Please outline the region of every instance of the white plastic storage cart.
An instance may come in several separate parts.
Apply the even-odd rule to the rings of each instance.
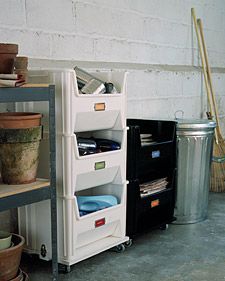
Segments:
[[[119,93],[86,95],[79,93],[75,70],[49,69],[47,70],[35,70],[29,71],[29,82],[34,83],[43,82],[56,84],[56,131],[57,135],[56,150],[57,189],[58,211],[58,261],[65,265],[68,272],[71,265],[96,254],[113,247],[124,249],[124,243],[130,239],[125,235],[126,213],[126,140],[127,133],[126,122],[126,72],[105,71],[92,73],[97,77],[107,82],[112,82]],[[27,240],[26,250],[32,253],[38,253],[41,259],[51,260],[51,229],[49,224],[50,208],[50,201],[45,201],[40,203],[30,205],[19,209],[19,231]],[[86,215],[80,216],[77,199],[77,195],[114,195],[117,199],[118,204]],[[121,144],[121,148],[117,150],[80,156],[77,141],[77,137],[95,137],[113,140]],[[44,116],[43,120],[45,129],[48,126],[44,104],[40,103],[23,103],[22,108],[17,105],[17,110],[42,112]],[[46,155],[48,134],[44,132],[44,137],[46,141],[42,144],[40,156],[47,163]],[[39,169],[40,176],[46,176],[47,170],[43,164]]]

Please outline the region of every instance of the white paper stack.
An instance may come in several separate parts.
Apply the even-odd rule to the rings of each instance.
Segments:
[[[157,192],[164,190],[168,184],[167,178],[160,178],[162,179],[154,180],[149,182],[143,183],[145,184],[140,184],[140,193],[141,197],[144,197]]]
[[[21,75],[17,74],[0,74],[0,87],[19,87],[24,84],[25,84],[25,80],[23,79]]]

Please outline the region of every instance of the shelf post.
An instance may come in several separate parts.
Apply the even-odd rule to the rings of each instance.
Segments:
[[[52,249],[52,269],[53,281],[56,281],[58,278],[58,264],[57,243],[57,208],[56,187],[56,149],[55,130],[56,132],[55,123],[55,86],[50,84],[49,89],[49,129],[50,151],[50,159],[51,167],[50,171],[51,191],[51,227]]]

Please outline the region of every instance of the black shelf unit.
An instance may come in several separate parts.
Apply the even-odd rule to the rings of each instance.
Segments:
[[[37,182],[31,184],[8,186],[0,183],[0,187],[2,191],[0,194],[0,211],[6,210],[19,207],[44,200],[49,199],[51,200],[51,227],[52,249],[52,281],[58,281],[58,269],[57,246],[57,214],[56,191],[56,154],[55,131],[55,85],[41,84],[30,85],[28,84],[20,88],[0,88],[0,103],[9,103],[35,101],[37,102],[42,101],[48,102],[49,114],[49,133],[50,155],[50,180],[37,180]]]
[[[132,238],[139,233],[144,232],[152,228],[165,228],[167,224],[174,220],[175,189],[176,185],[176,121],[153,120],[133,119],[127,119],[128,132],[127,139],[127,178],[129,182],[127,189],[127,213],[126,234]],[[161,179],[166,179],[167,185],[161,190],[151,191],[152,193],[141,194],[140,190],[140,186]]]

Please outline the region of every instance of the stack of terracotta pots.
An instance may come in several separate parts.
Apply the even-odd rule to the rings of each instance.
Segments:
[[[27,81],[28,71],[27,66],[28,68],[28,57],[22,56],[17,56],[15,59],[14,68],[15,66],[14,73],[15,73],[20,75],[22,79],[24,79],[26,83]]]
[[[18,53],[18,45],[16,44],[10,44],[0,43],[0,74],[9,74],[13,73],[15,59]]]
[[[0,74],[13,74],[11,73],[19,74],[21,79],[24,79],[26,83],[27,82],[27,78],[28,68],[27,70],[28,64],[28,57],[22,56],[17,56],[18,52],[18,45],[16,44],[0,43]]]
[[[3,281],[27,281],[29,280],[28,275],[19,268],[21,257],[23,246],[25,242],[25,240],[22,236],[15,234],[10,234],[11,236],[11,240],[10,247],[4,248],[0,250],[0,280]]]

